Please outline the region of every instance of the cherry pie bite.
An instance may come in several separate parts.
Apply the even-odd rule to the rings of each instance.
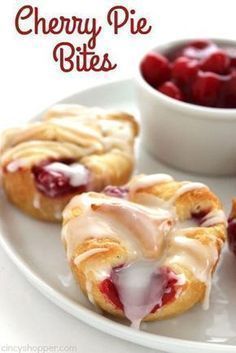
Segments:
[[[10,129],[4,132],[1,138],[0,153],[0,163],[2,174],[3,187],[10,201],[29,215],[47,221],[61,221],[62,211],[71,198],[77,194],[87,191],[99,191],[109,184],[116,185],[121,185],[127,182],[132,174],[134,162],[133,147],[135,137],[138,133],[138,126],[134,119],[131,115],[117,111],[107,111],[97,108],[92,108],[76,105],[56,105],[46,112],[41,121],[33,122],[20,128]]]
[[[199,302],[203,303],[204,308],[208,308],[212,274],[215,270],[226,235],[226,219],[219,200],[205,184],[193,182],[177,182],[171,176],[164,174],[142,175],[133,177],[130,182],[123,187],[106,187],[103,193],[90,192],[77,196],[70,201],[63,213],[63,222],[62,239],[65,246],[68,261],[73,273],[81,288],[92,303],[107,312],[116,316],[128,318],[134,327],[138,329],[140,322],[167,318],[184,312]]]

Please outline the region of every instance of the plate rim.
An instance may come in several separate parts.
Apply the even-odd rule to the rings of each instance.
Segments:
[[[92,327],[112,336],[153,349],[162,349],[167,350],[170,352],[176,352],[176,350],[187,348],[189,352],[194,352],[198,350],[202,350],[206,352],[212,352],[231,353],[235,352],[236,345],[229,345],[219,343],[203,342],[170,337],[133,329],[122,324],[114,321],[99,314],[70,299],[65,295],[51,286],[33,270],[30,267],[21,255],[14,248],[8,239],[7,234],[5,237],[3,231],[0,231],[0,244],[6,253],[19,270],[34,287],[48,299],[57,306],[77,319]],[[107,82],[99,83],[85,89],[82,89],[74,93],[67,96],[54,104],[58,104],[63,103],[67,100],[81,94],[91,94],[94,90],[101,89],[108,86],[117,86],[130,85],[131,87],[135,85],[135,81],[131,78],[125,78],[127,79],[111,80]],[[80,316],[77,315],[79,312]]]

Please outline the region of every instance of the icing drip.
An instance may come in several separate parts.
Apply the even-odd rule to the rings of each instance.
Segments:
[[[6,168],[7,172],[12,173],[16,172],[20,169],[25,166],[25,164],[24,160],[18,159],[19,160],[15,160],[8,164]]]
[[[36,193],[35,194],[33,201],[33,205],[35,209],[40,209],[41,207],[41,198],[40,194]]]
[[[58,275],[58,278],[63,286],[67,288],[69,288],[73,283],[73,277],[71,272],[66,275]]]
[[[133,328],[139,328],[142,319],[151,312],[156,305],[161,303],[161,300],[164,294],[168,279],[164,272],[158,267],[156,262],[140,261],[123,268],[113,271],[112,280],[118,290],[119,296],[124,308],[125,315],[131,322]]]
[[[171,198],[169,202],[172,204],[174,204],[178,198],[186,193],[197,189],[201,189],[203,188],[208,189],[208,188],[205,184],[193,182],[185,182],[175,193],[173,197]]]
[[[208,245],[202,244],[200,240],[187,237],[179,231],[171,236],[169,243],[170,245],[167,251],[166,258],[164,261],[164,265],[179,264],[187,268],[191,268],[191,271],[198,280],[204,283],[207,283],[209,275],[212,269],[218,258],[218,253],[216,247],[212,244]]]
[[[82,195],[73,199],[70,204],[72,210],[74,204],[84,210],[80,216],[71,220],[67,225],[66,230],[63,231],[63,235],[67,244],[67,253],[69,260],[72,255],[74,250],[80,243],[88,238],[93,234],[93,237],[98,238],[106,236],[122,241],[132,254],[134,258],[139,254],[148,258],[156,258],[160,255],[164,242],[164,236],[170,232],[174,225],[175,221],[170,211],[162,209],[153,209],[134,203],[132,203],[124,199],[107,197],[102,195],[90,192]],[[80,235],[78,239],[77,229],[80,229]],[[66,209],[64,215],[65,219],[68,211]]]
[[[45,171],[60,173],[67,177],[69,180],[69,184],[73,187],[79,187],[79,186],[87,184],[88,179],[89,175],[89,172],[82,164],[76,163],[69,165],[62,163],[58,162],[54,162],[44,167]]]
[[[227,227],[227,220],[225,215],[223,211],[224,210],[214,210],[210,212],[203,218],[203,222],[201,224],[202,227],[208,227],[213,226],[217,224],[222,223],[226,225]]]
[[[109,249],[106,248],[94,248],[92,249],[87,251],[77,256],[74,260],[75,265],[77,265],[78,266],[81,262],[85,260],[91,256],[98,253],[105,252]]]
[[[89,301],[94,305],[96,305],[95,300],[94,302],[94,298],[92,292],[92,282],[88,280],[86,280],[86,289]]]

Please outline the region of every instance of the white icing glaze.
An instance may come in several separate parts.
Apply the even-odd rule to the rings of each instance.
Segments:
[[[198,280],[204,283],[207,283],[209,273],[212,269],[218,257],[217,247],[212,244],[208,245],[202,244],[200,240],[191,238],[184,235],[184,230],[181,235],[181,231],[177,231],[177,232],[171,235],[171,239],[169,241],[169,246],[165,257],[164,263],[165,265],[178,264],[191,270],[191,271]]]
[[[184,182],[182,186],[178,189],[174,195],[170,200],[169,202],[173,204],[179,197],[186,193],[197,189],[201,189],[203,188],[208,189],[208,188],[205,184],[194,182]]]
[[[155,283],[154,290],[152,286],[154,273],[159,276],[161,267],[172,267],[176,264],[191,271],[195,278],[206,285],[205,297],[203,303],[204,309],[208,306],[211,284],[211,274],[218,257],[218,251],[214,239],[209,239],[209,245],[202,244],[200,240],[187,236],[189,230],[199,225],[195,220],[187,220],[183,222],[179,222],[176,217],[174,204],[178,197],[188,192],[196,189],[207,188],[204,184],[184,182],[171,199],[166,201],[144,192],[139,193],[136,203],[126,200],[93,193],[84,194],[74,198],[64,212],[64,218],[71,220],[64,226],[62,236],[67,246],[67,255],[69,260],[78,244],[91,237],[98,238],[106,237],[117,240],[126,247],[129,255],[127,262],[133,264],[118,271],[113,279],[124,307],[125,314],[131,321],[133,327],[139,327],[141,320],[151,311],[153,304],[153,292],[156,305],[163,295],[164,279],[160,278]],[[172,181],[168,175],[159,175],[148,178],[142,176],[136,179],[137,184],[130,182],[131,192],[161,182]],[[208,214],[204,219],[201,226],[210,226],[223,222],[225,218],[222,210],[218,210]],[[98,280],[108,278],[112,270],[109,264],[104,266],[99,264],[94,268],[89,268]],[[178,279],[178,286],[185,284],[185,277],[183,273]],[[79,217],[73,217],[73,209],[81,209]],[[103,250],[97,248],[92,254]],[[147,263],[147,259],[154,260]],[[90,255],[85,253],[85,258]],[[176,297],[181,293],[177,292]]]
[[[92,235],[97,238],[106,236],[120,240],[126,245],[135,258],[140,251],[146,258],[156,258],[160,255],[163,245],[164,239],[163,235],[166,235],[172,228],[175,222],[169,210],[160,209],[152,209],[123,199],[100,196],[99,194],[92,193],[88,193],[75,198],[71,201],[70,205],[73,210],[73,204],[82,209],[83,213],[78,217],[71,220],[68,224],[63,234],[68,245],[67,250],[68,258],[70,259],[74,250],[79,244]],[[78,238],[77,230],[80,229],[80,235]],[[66,219],[66,214],[67,210],[65,210],[64,216]],[[96,211],[93,210],[95,207]]]
[[[39,193],[35,193],[33,200],[33,207],[36,209],[40,209],[41,205],[41,200],[40,202],[41,196]]]
[[[77,266],[83,261],[93,255],[99,253],[108,251],[108,249],[106,248],[94,248],[92,249],[91,249],[83,253],[82,253],[75,258],[74,261],[75,265],[77,265]]]
[[[138,177],[133,179],[128,185],[130,192],[131,195],[138,191],[138,190],[151,187],[155,185],[167,182],[173,181],[173,179],[170,175],[164,174],[154,174],[150,175],[142,175]]]
[[[210,300],[210,296],[212,285],[212,279],[210,274],[209,277],[207,279],[205,283],[206,283],[206,288],[203,301],[202,303],[202,307],[205,311],[209,309]]]
[[[67,273],[69,274],[63,275],[58,275],[58,277],[63,286],[67,288],[71,286],[73,283],[73,277],[71,272]]]
[[[101,138],[101,134],[98,132],[93,128],[84,124],[83,121],[75,119],[71,119],[65,118],[66,119],[60,118],[62,119],[53,119],[49,122],[59,126],[68,128],[76,131],[76,130],[81,134],[83,134],[90,138],[99,139]]]
[[[223,224],[227,225],[227,220],[224,212],[222,211],[224,210],[214,210],[210,212],[203,218],[203,222],[201,224],[202,227],[208,227],[213,226],[217,224],[223,223]]]
[[[115,272],[113,272],[112,281],[115,285],[118,291],[120,299],[124,307],[125,316],[130,320],[133,328],[139,328],[142,319],[151,312],[151,311],[156,305],[161,303],[161,300],[165,292],[165,287],[168,280],[158,267],[157,262],[139,261]]]
[[[135,134],[134,123],[131,117],[126,114],[119,112],[109,112],[95,108],[84,107],[76,105],[62,105],[53,107],[46,112],[43,120],[39,122],[35,122],[19,128],[7,130],[3,134],[0,142],[1,146],[1,165],[5,167],[9,161],[15,161],[18,165],[18,159],[24,160],[24,166],[28,167],[37,164],[41,161],[52,158],[55,160],[66,158],[74,158],[77,160],[85,156],[89,156],[93,154],[102,154],[110,151],[116,148],[125,153],[133,155],[133,146]],[[16,170],[14,164],[10,169]]]
[[[60,205],[56,204],[54,206],[54,214],[55,220],[56,218],[59,222],[62,218],[62,211]]]
[[[8,164],[6,168],[7,172],[12,173],[16,172],[21,168],[25,166],[25,164],[24,160],[18,159],[17,159],[13,161]]]
[[[86,289],[89,301],[93,304],[96,305],[95,300],[94,302],[94,298],[92,292],[92,282],[87,279],[86,282]]]
[[[87,184],[88,180],[89,172],[82,164],[76,163],[69,165],[64,164],[59,162],[55,162],[46,166],[44,169],[51,172],[57,172],[61,173],[67,177],[69,178],[70,185],[74,187],[79,187],[79,186]]]

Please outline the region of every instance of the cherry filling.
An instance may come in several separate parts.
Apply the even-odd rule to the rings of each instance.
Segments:
[[[196,40],[188,43],[184,46],[168,52],[164,55],[154,52],[148,53],[144,58],[141,63],[140,69],[145,80],[155,89],[168,96],[177,100],[182,100],[186,102],[208,107],[227,108],[236,108],[236,48],[221,48],[214,42],[207,40]]]
[[[116,307],[117,308],[123,311],[123,305],[120,300],[118,292],[116,287],[110,278],[106,278],[108,279],[103,280],[100,285],[100,289],[101,293],[105,295]]]
[[[204,219],[210,211],[210,209],[205,210],[203,209],[204,210],[200,210],[197,212],[192,212],[191,216],[192,216],[193,219],[197,222],[199,226],[204,222]]]
[[[159,309],[163,306],[169,303],[175,299],[177,292],[180,287],[178,284],[178,280],[176,276],[172,271],[168,269],[164,269],[163,271],[165,277],[163,291],[164,294],[162,295],[161,300],[150,309],[149,313],[153,313]],[[117,287],[114,283],[113,276],[117,269],[113,269],[110,277],[101,282],[100,289],[101,293],[105,295],[110,301],[113,304],[120,310],[124,311],[124,306],[121,300]],[[146,289],[149,290],[149,288]]]
[[[71,175],[68,171],[69,171],[69,167],[75,166],[74,160],[69,159],[57,161],[51,161],[44,162],[39,165],[33,167],[32,170],[34,177],[37,190],[39,191],[48,197],[53,198],[63,196],[74,192],[81,193],[87,191],[88,177],[88,172],[86,169],[86,177],[84,181],[78,185],[72,182]],[[49,168],[58,164],[62,168]],[[65,167],[65,173],[63,170]]]
[[[103,192],[105,194],[112,197],[122,198],[126,198],[129,192],[129,189],[126,187],[110,186],[110,185],[106,187]]]
[[[228,242],[230,250],[236,255],[236,219],[232,218],[231,217],[228,221],[227,236],[228,234]]]

